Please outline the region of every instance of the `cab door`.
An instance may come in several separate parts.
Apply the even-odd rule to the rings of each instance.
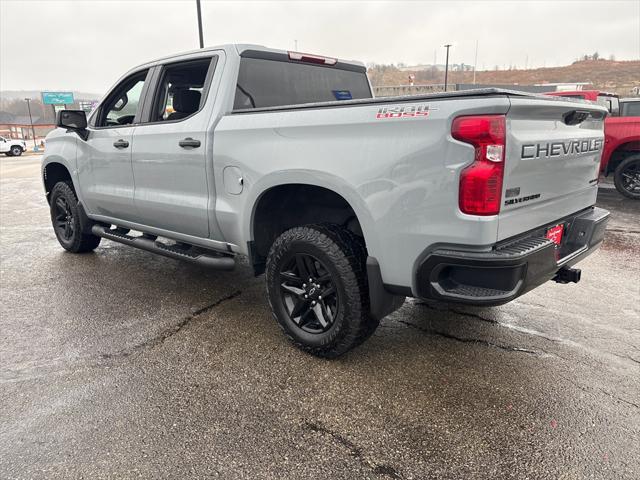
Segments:
[[[107,97],[90,120],[88,140],[78,142],[77,164],[83,201],[91,214],[133,222],[137,216],[133,199],[134,185],[131,157],[135,126],[140,117],[149,74],[149,70],[143,70],[128,77],[118,84]]]
[[[212,165],[207,165],[207,131],[210,123],[212,98],[207,102],[207,96],[215,94],[209,91],[218,56],[209,56],[160,65],[157,70],[153,99],[145,108],[147,117],[135,130],[132,151],[132,166],[135,183],[134,201],[140,216],[140,223],[173,232],[203,238],[210,238],[210,181]]]

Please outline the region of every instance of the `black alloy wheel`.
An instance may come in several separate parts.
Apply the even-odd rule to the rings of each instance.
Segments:
[[[332,326],[337,315],[339,307],[339,302],[335,285],[327,268],[316,258],[310,254],[296,253],[283,267],[280,272],[282,300],[290,318],[301,330],[313,334],[318,334],[328,331]]]
[[[636,155],[625,159],[618,166],[615,170],[614,177],[614,182],[617,190],[622,194],[633,199],[640,199],[640,155]]]
[[[59,238],[61,238],[65,241],[69,241],[72,239],[75,229],[75,221],[73,213],[67,199],[62,196],[60,196],[55,199],[55,204],[53,205],[54,213],[54,228]]]

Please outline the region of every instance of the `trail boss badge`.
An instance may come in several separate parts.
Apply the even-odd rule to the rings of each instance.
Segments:
[[[387,106],[379,108],[375,119],[391,119],[396,118],[419,117],[427,117],[430,111],[436,110],[436,109],[426,104],[420,104],[416,105],[397,105]]]

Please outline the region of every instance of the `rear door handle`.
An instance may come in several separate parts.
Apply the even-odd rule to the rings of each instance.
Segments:
[[[121,139],[119,139],[113,143],[113,146],[116,148],[123,149],[121,148],[126,148],[129,146],[129,142],[125,140]]]
[[[198,140],[188,137],[178,142],[179,146],[185,148],[191,147],[192,148],[196,148],[200,146],[201,142]]]

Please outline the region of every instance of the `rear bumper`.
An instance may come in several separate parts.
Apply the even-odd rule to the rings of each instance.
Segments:
[[[481,305],[498,305],[506,303],[549,280],[556,278],[560,270],[570,267],[597,249],[603,241],[609,212],[603,209],[593,207],[539,228],[522,236],[515,237],[497,244],[488,252],[465,251],[461,246],[441,246],[427,253],[419,263],[415,275],[415,290],[418,297],[459,303]],[[544,236],[547,228],[561,223],[565,225],[562,243],[558,246]]]

